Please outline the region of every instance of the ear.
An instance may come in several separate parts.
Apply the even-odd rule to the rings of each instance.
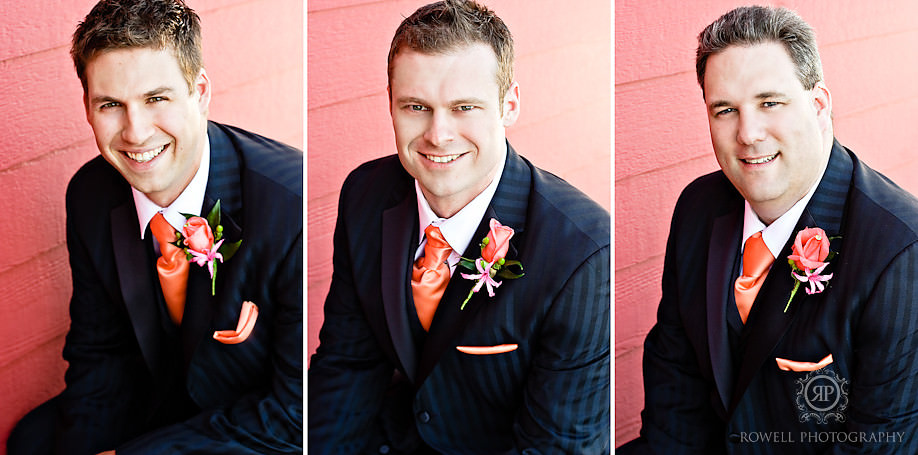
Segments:
[[[204,68],[201,69],[195,79],[193,87],[193,95],[198,97],[198,103],[200,112],[206,115],[209,110],[209,103],[211,99],[212,89],[211,84]]]
[[[514,124],[518,119],[520,111],[520,93],[518,83],[514,81],[508,89],[504,97],[502,105],[502,112],[503,126],[508,127]]]
[[[812,90],[814,106],[821,130],[826,131],[826,129],[831,127],[831,118],[832,108],[831,95],[824,81],[818,81]]]

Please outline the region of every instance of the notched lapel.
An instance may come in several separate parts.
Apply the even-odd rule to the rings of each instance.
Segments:
[[[707,323],[708,344],[714,378],[724,411],[729,403],[733,377],[733,365],[729,342],[726,316],[724,312],[729,301],[730,291],[734,278],[734,266],[736,262],[741,240],[743,211],[740,204],[736,210],[715,219],[708,250],[708,259],[706,279]]]
[[[113,249],[121,292],[142,353],[147,364],[155,376],[159,375],[162,367],[160,363],[162,342],[161,337],[162,332],[159,328],[158,292],[154,286],[158,285],[154,264],[148,253],[147,243],[139,238],[139,226],[137,220],[137,213],[131,201],[114,208],[111,212],[111,222]]]
[[[416,246],[417,206],[413,191],[397,205],[383,212],[382,216],[381,277],[382,298],[387,326],[397,355],[407,376],[413,380],[416,372],[417,356],[409,324],[406,304],[409,297],[407,292],[410,276],[412,246]]]

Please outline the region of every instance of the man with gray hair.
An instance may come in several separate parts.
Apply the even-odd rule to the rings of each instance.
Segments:
[[[727,13],[700,33],[696,64],[708,117],[713,147],[721,170],[697,179],[685,189],[676,204],[667,245],[657,321],[644,342],[644,403],[641,437],[619,449],[619,453],[918,453],[918,401],[914,397],[918,365],[918,200],[869,167],[834,138],[831,116],[832,98],[823,77],[814,32],[795,12],[783,8],[741,7]]]

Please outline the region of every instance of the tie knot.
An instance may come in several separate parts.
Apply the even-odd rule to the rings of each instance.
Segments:
[[[425,260],[425,266],[432,268],[436,268],[437,264],[443,263],[447,259],[451,252],[452,248],[445,239],[437,226],[429,225],[425,230],[427,241],[424,254]]]
[[[774,260],[774,257],[763,240],[761,231],[750,236],[745,243],[743,257],[743,275],[750,276],[758,276],[765,273]]]
[[[427,245],[434,248],[439,249],[452,249],[448,243],[444,238],[442,233],[437,226],[429,225],[425,230],[425,235],[427,238]]]
[[[150,228],[153,235],[161,245],[175,241],[175,235],[177,231],[166,221],[162,213],[158,213],[150,220]]]

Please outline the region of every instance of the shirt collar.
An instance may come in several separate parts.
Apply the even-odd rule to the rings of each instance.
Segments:
[[[805,196],[796,203],[786,212],[768,226],[763,223],[751,207],[748,201],[745,201],[743,236],[741,246],[741,252],[747,239],[757,232],[761,231],[763,240],[771,253],[776,259],[781,253],[783,248],[792,234],[795,227],[806,206],[814,194],[825,172],[826,166],[816,181]]]
[[[202,208],[208,180],[210,151],[209,140],[205,132],[204,149],[199,167],[191,181],[173,203],[164,208],[159,206],[148,198],[145,194],[132,187],[131,188],[139,222],[141,240],[145,235],[145,230],[150,221],[157,213],[162,212],[164,217],[173,228],[180,231],[186,220],[182,213],[188,214],[199,215]]]
[[[415,179],[415,186],[418,204],[419,222],[419,234],[418,245],[424,241],[424,231],[428,225],[433,224],[439,227],[445,239],[453,249],[449,262],[452,266],[454,258],[458,263],[458,256],[462,254],[468,246],[495,193],[503,171],[505,160],[501,160],[495,177],[483,191],[458,212],[449,218],[440,218],[433,212],[421,190],[419,183]],[[416,259],[424,250],[419,248]]]

